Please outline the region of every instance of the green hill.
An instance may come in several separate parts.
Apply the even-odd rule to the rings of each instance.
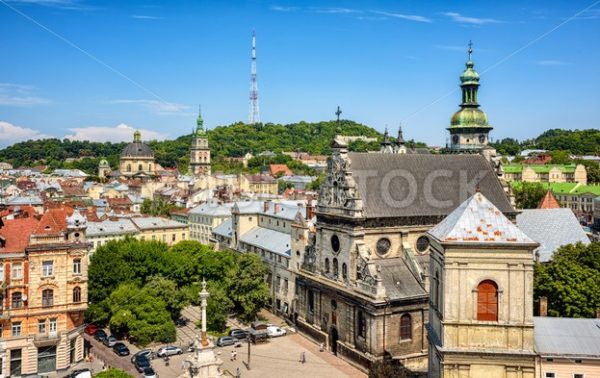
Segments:
[[[511,138],[505,138],[492,144],[496,148],[498,152],[504,155],[516,155],[521,151],[527,149],[543,149],[551,151],[566,151],[572,154],[579,155],[595,155],[600,154],[600,130],[596,129],[572,130],[554,129],[550,129],[533,139],[521,141]]]
[[[285,125],[268,123],[252,125],[241,123],[217,127],[208,131],[212,155],[215,161],[224,156],[242,156],[248,152],[255,154],[268,150],[278,153],[285,151],[302,151],[314,154],[330,154],[329,145],[335,133],[337,122],[331,121],[314,123],[301,122]],[[105,143],[51,139],[44,139],[17,143],[0,151],[0,161],[6,161],[16,166],[33,166],[46,163],[51,169],[62,168],[76,168],[95,175],[99,159],[103,157],[107,159],[113,168],[117,167],[120,153],[127,143]],[[189,150],[192,134],[179,137],[173,140],[155,141],[146,142],[154,151],[157,162],[164,167],[178,167],[183,170],[187,168],[189,161]],[[381,139],[382,135],[372,128],[352,121],[342,120],[341,125],[341,135],[361,135]],[[363,151],[379,148],[377,143],[354,142],[348,147],[352,150]],[[65,162],[65,159],[86,157],[80,160]]]

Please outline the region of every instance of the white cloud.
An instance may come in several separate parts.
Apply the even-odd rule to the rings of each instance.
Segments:
[[[481,18],[465,16],[455,12],[445,12],[444,15],[450,17],[454,21],[459,23],[475,25],[480,25],[496,23],[502,23],[502,21],[490,18]]]
[[[186,105],[163,101],[142,99],[121,99],[119,100],[112,101],[112,103],[119,104],[135,104],[140,105],[153,112],[159,115],[189,115],[192,114],[185,111],[191,108],[187,105]]]
[[[135,19],[152,20],[162,19],[162,17],[146,15],[132,15],[131,17]]]
[[[397,18],[411,21],[427,23],[431,23],[433,22],[429,19],[423,16],[417,15],[408,15],[399,13],[382,11],[372,10],[370,12],[394,18]]]
[[[0,121],[0,147],[5,147],[18,142],[34,139],[50,138],[50,136],[41,133],[40,131],[28,128],[17,126],[7,122]]]
[[[51,102],[47,99],[31,95],[34,89],[32,86],[9,83],[0,83],[0,105],[15,106],[27,106],[45,104]]]
[[[272,5],[270,8],[271,10],[281,12],[293,12],[298,10],[298,8],[296,7],[290,6],[286,6]]]
[[[94,126],[78,128],[73,128],[67,129],[73,134],[66,135],[63,137],[72,140],[85,140],[97,142],[113,142],[132,141],[135,130],[139,130],[143,140],[161,140],[166,139],[167,135],[162,133],[144,129],[135,129],[125,124],[122,123],[114,127],[110,127]]]
[[[330,7],[328,8],[311,8],[312,11],[317,13],[334,14],[347,14],[358,13],[362,13],[362,11],[348,8],[334,7]]]
[[[563,66],[568,64],[567,62],[558,60],[539,60],[541,61],[536,61],[535,64],[543,66]]]

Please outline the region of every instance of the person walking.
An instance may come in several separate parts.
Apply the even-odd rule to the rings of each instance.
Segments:
[[[237,351],[234,350],[233,355],[233,359],[236,360],[237,360]]]
[[[232,350],[230,354],[230,361],[233,361],[234,359],[234,351]]]
[[[236,378],[240,378],[241,376],[241,372],[239,366],[236,370]]]
[[[303,365],[306,361],[305,352],[303,352],[305,351],[301,352],[300,359],[300,361]]]
[[[319,349],[321,353],[322,352],[324,351],[324,344],[322,341],[319,345]]]

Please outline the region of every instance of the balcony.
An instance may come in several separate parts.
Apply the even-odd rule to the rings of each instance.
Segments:
[[[60,341],[61,334],[60,333],[55,331],[56,332],[50,332],[42,334],[35,334],[34,337],[34,343],[37,347],[41,347],[55,345]]]

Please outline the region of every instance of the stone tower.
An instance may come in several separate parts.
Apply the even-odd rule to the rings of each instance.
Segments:
[[[468,59],[465,70],[460,77],[461,84],[462,98],[461,109],[454,114],[451,119],[451,123],[447,130],[450,132],[450,143],[447,147],[447,152],[452,153],[481,153],[489,157],[496,154],[489,145],[489,133],[493,128],[488,123],[487,115],[480,108],[478,103],[479,75],[474,69],[474,64],[472,60],[472,45],[470,42],[468,52]]]
[[[102,178],[106,178],[111,173],[111,169],[110,165],[106,159],[101,159],[98,166],[98,177],[102,179]]]
[[[452,377],[478,377],[501,378],[511,377],[534,378],[535,358],[533,332],[533,280],[534,250],[539,245],[522,232],[480,192],[476,192],[428,233],[431,241],[430,263],[429,354],[429,376],[445,378]]]
[[[207,132],[203,129],[203,120],[200,111],[197,120],[197,127],[193,135],[192,140],[190,160],[190,171],[194,176],[207,175],[211,175],[211,158]]]

